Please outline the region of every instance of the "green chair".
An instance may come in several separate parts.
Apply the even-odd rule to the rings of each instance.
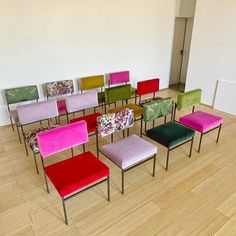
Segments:
[[[17,131],[20,143],[21,143],[21,139],[19,130],[19,126],[20,126],[18,117],[17,112],[15,109],[11,109],[14,104],[18,104],[24,102],[34,101],[38,101],[39,97],[37,85],[30,85],[32,86],[28,86],[13,88],[5,89],[4,91],[6,99],[8,111],[9,111],[9,116],[11,124],[13,130],[14,132],[14,122],[17,128]]]
[[[169,152],[174,149],[186,143],[191,142],[189,157],[191,157],[193,141],[194,139],[195,131],[192,129],[180,124],[180,123],[174,121],[170,121],[166,123],[166,118],[165,123],[161,125],[154,127],[154,122],[153,123],[153,127],[150,129],[144,131],[146,131],[145,135],[149,138],[157,142],[167,148],[166,169],[168,171],[169,157]],[[143,121],[146,123],[150,121],[154,121],[158,118],[164,116],[171,115],[172,120],[173,107],[173,103],[171,98],[165,98],[159,100],[144,104],[143,109],[144,107],[141,123],[141,137],[143,133],[142,129],[142,125]],[[146,129],[146,124],[144,128]]]

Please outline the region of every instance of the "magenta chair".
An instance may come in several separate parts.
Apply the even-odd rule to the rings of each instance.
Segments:
[[[63,209],[64,213],[65,223],[68,224],[68,220],[67,215],[65,202],[76,195],[90,188],[106,181],[107,183],[107,187],[108,201],[110,201],[109,169],[108,167],[99,160],[90,152],[86,152],[47,166],[45,166],[44,159],[52,155],[71,148],[72,149],[77,146],[89,142],[86,121],[81,121],[75,123],[66,125],[50,130],[38,133],[37,136],[41,157],[47,192],[49,193],[47,178],[51,181],[59,194],[62,200]]]

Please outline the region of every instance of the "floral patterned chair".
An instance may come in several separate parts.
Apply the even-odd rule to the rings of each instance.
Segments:
[[[194,130],[178,123],[179,122],[171,121],[166,123],[166,118],[165,123],[161,125],[154,127],[154,122],[152,128],[147,130],[145,125],[145,131],[146,131],[145,135],[149,138],[157,142],[167,148],[166,169],[168,171],[169,156],[169,152],[174,149],[186,143],[191,142],[189,157],[191,157],[193,143],[195,132]],[[141,124],[141,137],[143,133],[142,130],[142,126],[143,120],[146,123],[150,121],[155,121],[155,119],[165,116],[170,114],[172,117],[173,109],[173,103],[171,98],[166,98],[144,104],[144,109]]]
[[[124,194],[124,173],[129,170],[136,166],[149,160],[153,159],[153,178],[155,175],[155,165],[156,159],[157,147],[151,143],[143,139],[136,135],[131,135],[124,138],[116,142],[113,142],[113,134],[120,131],[127,129],[133,126],[134,122],[134,113],[132,109],[128,108],[114,113],[109,113],[101,116],[97,118],[98,125],[97,140],[98,145],[99,136],[104,137],[108,135],[112,135],[111,143],[104,145],[100,147],[97,145],[97,154],[99,157],[99,152],[106,156],[110,160],[117,166],[121,169],[122,173],[122,194]]]
[[[53,98],[63,96],[70,94],[70,95],[74,93],[74,89],[73,80],[61,80],[63,81],[58,81],[50,82],[45,84],[45,90],[47,98],[55,97]],[[60,115],[65,115],[66,113],[66,108],[65,99],[58,99],[57,102],[58,110]]]
[[[4,90],[7,104],[7,107],[9,112],[9,116],[11,124],[13,130],[14,132],[14,123],[15,123],[17,130],[18,135],[20,143],[21,143],[21,138],[19,130],[19,121],[17,113],[15,109],[12,109],[12,105],[13,106],[20,103],[27,102],[38,101],[39,97],[39,95],[37,85],[30,85],[32,86],[27,86],[14,88],[6,89]]]
[[[86,121],[81,121],[72,124],[68,124],[54,129],[38,133],[37,135],[37,139],[39,146],[47,191],[49,193],[48,179],[50,180],[61,197],[64,214],[65,222],[68,225],[68,220],[65,202],[76,195],[101,183],[107,182],[107,188],[108,202],[110,200],[109,168],[90,152],[85,152],[71,157],[50,165],[45,166],[44,159],[52,155],[68,149],[72,149],[77,146],[89,142]]]

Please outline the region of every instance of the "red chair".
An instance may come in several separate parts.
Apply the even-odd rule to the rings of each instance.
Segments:
[[[67,214],[66,210],[65,201],[78,194],[92,187],[105,181],[107,181],[107,187],[108,201],[110,201],[109,169],[109,168],[90,152],[86,152],[72,157],[48,166],[45,166],[44,159],[51,155],[58,153],[65,150],[88,142],[88,135],[86,121],[81,121],[75,123],[62,126],[48,131],[40,132],[37,136],[41,157],[47,191],[49,193],[47,178],[49,178],[52,183],[61,197],[64,213],[65,223],[68,224]]]

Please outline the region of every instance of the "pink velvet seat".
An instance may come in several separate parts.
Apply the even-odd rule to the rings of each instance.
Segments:
[[[117,142],[108,144],[101,147],[102,152],[107,156],[121,168],[124,169],[128,168],[142,161],[148,157],[155,155],[157,151],[157,146],[156,146],[149,142],[141,138],[136,135],[131,135]]]
[[[60,115],[66,114],[66,104],[65,100],[59,100],[57,101],[58,111]]]
[[[219,126],[219,125],[223,123],[223,118],[209,113],[200,111],[195,111],[197,112],[194,112],[185,116],[179,118],[180,123],[181,123],[200,132],[204,132],[203,133],[207,132],[207,131]]]

